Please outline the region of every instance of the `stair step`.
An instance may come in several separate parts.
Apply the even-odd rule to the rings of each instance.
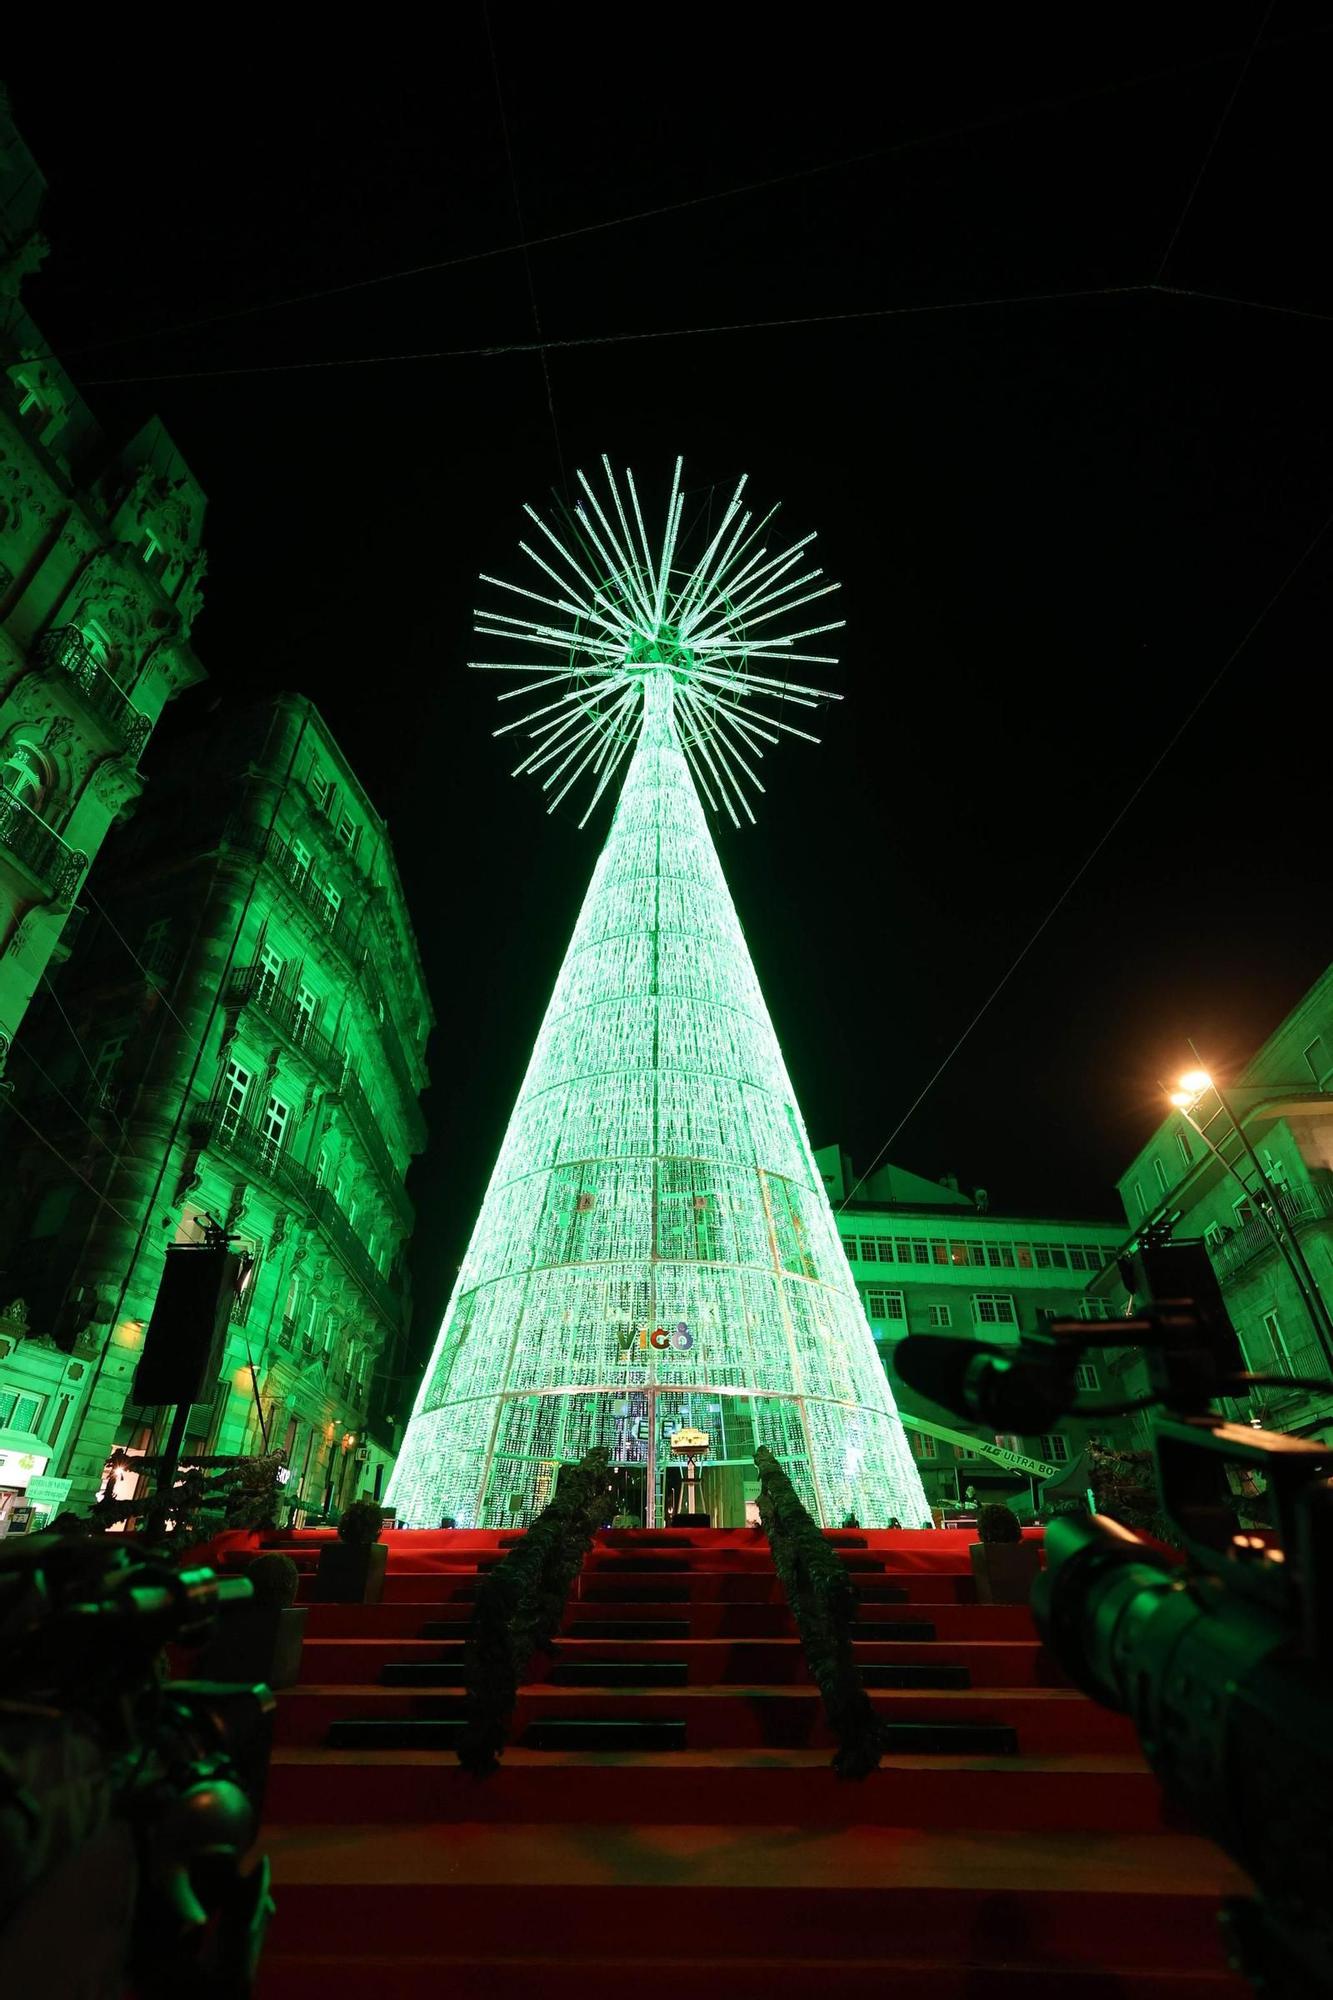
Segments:
[[[452,1641],[470,1632],[472,1622],[470,1618],[466,1623],[459,1621],[428,1620],[421,1625],[418,1636],[422,1639]]]
[[[551,1667],[547,1678],[552,1684],[575,1687],[622,1687],[627,1688],[684,1686],[688,1684],[689,1668],[685,1661],[655,1661],[649,1662],[609,1661],[575,1661],[559,1661]]]
[[[523,1747],[534,1750],[569,1751],[678,1751],[686,1748],[686,1723],[682,1720],[665,1719],[552,1718],[531,1722],[521,1737]]]
[[[864,1579],[854,1575],[852,1579],[860,1603],[907,1603],[911,1594],[905,1587],[875,1578]]]
[[[416,1664],[409,1662],[390,1663],[381,1669],[379,1680],[381,1685],[393,1688],[458,1688],[462,1683],[462,1651],[456,1658],[437,1663]]]
[[[927,1723],[887,1723],[883,1729],[886,1750],[901,1755],[998,1756],[1017,1756],[1018,1737],[1015,1729],[1005,1724],[931,1722]]]
[[[638,1620],[581,1620],[565,1623],[562,1635],[601,1640],[626,1639],[684,1639],[690,1636],[690,1622],[684,1619]]]
[[[860,1670],[863,1683],[867,1689],[955,1689],[971,1687],[972,1683],[970,1668],[962,1665],[865,1664]]]
[[[336,1750],[361,1749],[390,1750],[448,1749],[454,1746],[464,1726],[463,1717],[396,1717],[383,1720],[351,1718],[335,1721],[330,1726],[327,1738],[328,1748]]]
[[[921,1643],[932,1641],[936,1638],[936,1627],[931,1621],[885,1621],[861,1619],[855,1621],[850,1628],[850,1635],[854,1641]]]
[[[661,1582],[651,1578],[643,1578],[637,1582],[632,1601],[645,1604],[666,1603],[687,1603],[692,1599],[689,1583]],[[579,1593],[579,1601],[590,1603],[623,1602],[627,1600],[630,1578],[619,1578],[610,1583],[585,1582]]]

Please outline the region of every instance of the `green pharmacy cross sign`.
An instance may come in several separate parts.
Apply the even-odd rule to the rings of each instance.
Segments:
[[[655,1405],[715,1413],[703,1427],[725,1442],[725,1463],[747,1467],[760,1444],[774,1451],[819,1519],[929,1521],[924,1494],[849,1267],[707,821],[706,810],[751,821],[765,756],[786,736],[818,740],[796,721],[832,697],[792,675],[833,659],[809,648],[843,623],[823,615],[835,586],[808,560],[812,534],[786,547],[746,504],[744,478],[693,562],[683,560],[685,499],[677,460],[660,539],[650,539],[635,479],[605,461],[599,487],[579,472],[580,501],[553,526],[530,507],[526,580],[482,579],[517,608],[479,611],[477,631],[504,644],[473,667],[510,678],[499,699],[517,712],[495,732],[523,743],[516,771],[537,776],[552,811],[581,788],[583,825],[617,781],[620,793],[414,1408],[388,1494],[402,1520],[496,1527],[531,1517],[552,1491],[552,1468],[629,1439],[627,1401],[642,1402],[655,1463]],[[741,1525],[740,1477],[712,1509],[717,1525]],[[646,1517],[652,1524],[660,1494],[649,1476]]]

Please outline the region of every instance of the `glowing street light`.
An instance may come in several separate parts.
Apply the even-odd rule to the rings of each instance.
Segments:
[[[1242,1123],[1233,1110],[1223,1090],[1208,1070],[1198,1067],[1182,1075],[1168,1099],[1223,1168],[1236,1181],[1255,1208],[1274,1245],[1287,1264],[1325,1358],[1333,1368],[1333,1331],[1325,1302],[1295,1232],[1281,1206],[1280,1199]],[[1211,1091],[1250,1163],[1259,1185],[1257,1190],[1251,1187],[1233,1161],[1227,1158],[1195,1115],[1200,1099]]]

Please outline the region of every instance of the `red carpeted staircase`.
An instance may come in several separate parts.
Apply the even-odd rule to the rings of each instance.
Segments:
[[[602,1535],[575,1585],[560,1635],[520,1695],[510,1750],[493,1778],[469,1778],[452,1755],[462,1710],[458,1667],[479,1579],[511,1538],[477,1533],[393,1533],[381,1606],[312,1606],[300,1685],[281,1695],[265,1832],[279,1902],[257,2000],[311,2000],[368,1989],[376,2000],[610,1993],[806,1995],[812,1983],[836,1994],[1047,2000],[1072,1996],[1239,1996],[1216,1941],[1216,1900],[1244,1882],[1212,1845],[1170,1826],[1128,1724],[1072,1691],[1037,1642],[1027,1609],[975,1604],[964,1535],[867,1532],[834,1538],[861,1596],[858,1660],[892,1735],[882,1769],[859,1786],[832,1776],[830,1735],[764,1540],[757,1532],[686,1531]]]

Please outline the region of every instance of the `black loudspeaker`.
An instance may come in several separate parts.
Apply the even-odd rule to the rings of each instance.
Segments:
[[[174,1245],[167,1249],[165,1267],[134,1380],[133,1400],[143,1405],[193,1404],[210,1397],[220,1363],[229,1313],[244,1260],[234,1251],[202,1245]]]

